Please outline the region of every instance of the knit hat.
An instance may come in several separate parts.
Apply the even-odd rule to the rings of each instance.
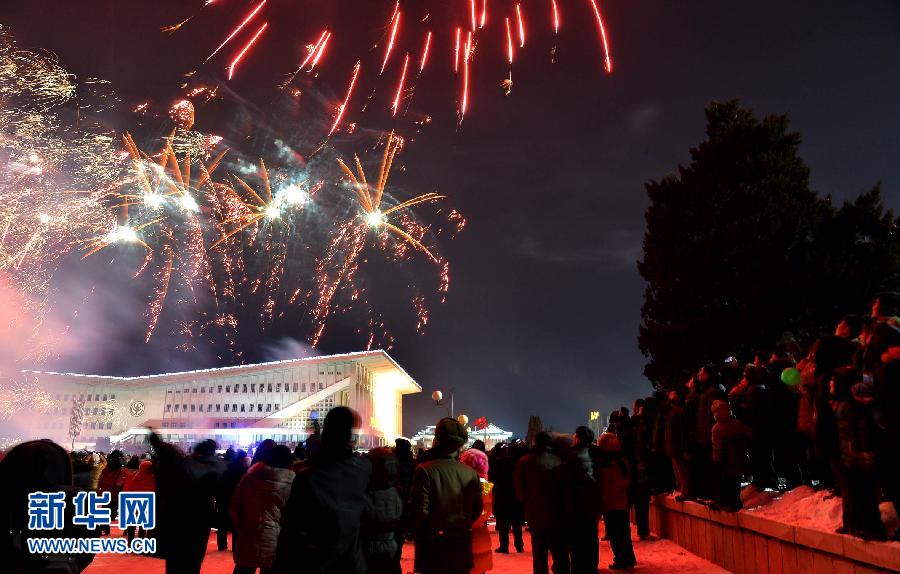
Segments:
[[[435,429],[435,436],[433,444],[433,450],[440,455],[447,455],[456,451],[464,445],[468,440],[468,435],[464,426],[459,423],[456,419],[446,417],[437,422]]]
[[[599,451],[607,453],[620,452],[621,450],[621,444],[618,438],[613,433],[605,432],[601,434],[598,443]]]
[[[472,468],[478,473],[481,478],[487,478],[489,466],[488,456],[480,450],[473,448],[471,448],[462,453],[459,460],[461,463]]]

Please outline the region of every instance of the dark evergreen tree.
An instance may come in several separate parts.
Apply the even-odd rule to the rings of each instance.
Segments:
[[[647,282],[639,340],[641,351],[650,358],[644,373],[656,384],[679,382],[706,361],[720,361],[731,354],[749,356],[753,350],[771,348],[785,330],[805,339],[834,324],[841,312],[859,311],[877,289],[897,284],[900,256],[894,228],[896,219],[882,207],[878,188],[837,210],[809,188],[809,170],[799,154],[800,135],[789,130],[787,115],[770,115],[760,120],[736,101],[711,104],[707,109],[707,139],[691,151],[691,164],[679,167],[678,174],[646,184],[651,203],[647,211],[643,258],[638,269]]]

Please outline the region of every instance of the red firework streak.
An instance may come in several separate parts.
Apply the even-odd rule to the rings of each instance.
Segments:
[[[604,56],[605,69],[607,73],[612,73],[612,64],[609,52],[609,45],[608,40],[600,10],[596,0],[590,0],[592,6],[595,14],[599,32],[601,37]]]
[[[472,33],[470,31],[467,35],[463,65],[463,89],[460,110],[460,122],[464,117],[468,108],[469,86],[469,63],[471,52]]]
[[[354,67],[350,82],[343,103],[338,107],[333,124],[328,134],[330,136],[334,133],[344,115],[351,96],[360,72],[361,61],[358,61]]]
[[[520,47],[524,48],[525,42],[525,30],[524,23],[521,11],[521,5],[517,3],[516,6],[516,13],[518,32],[520,43]]]
[[[257,5],[220,45],[207,57],[205,61],[209,61],[214,56],[229,42],[253,19],[266,3],[267,0],[263,0],[260,4]]]
[[[309,71],[312,71],[314,69],[324,53],[326,47],[331,36],[331,32],[326,32],[326,34],[320,45],[312,62],[311,62]]]
[[[507,48],[508,60],[509,64],[512,65],[514,56],[514,50],[512,37],[511,26],[509,17],[506,17]]]
[[[560,16],[558,6],[556,0],[551,0],[552,9],[552,13],[554,28],[554,33],[558,34],[559,29],[560,25]]]
[[[428,59],[432,37],[432,33],[430,30],[427,34],[423,50],[422,55],[420,66],[420,73],[423,71]]]
[[[238,65],[243,58],[256,42],[268,26],[268,22],[265,22],[251,39],[237,55],[232,61],[228,68],[228,79],[231,80]]]
[[[392,115],[396,117],[399,107],[400,101],[402,94],[407,73],[407,70],[409,62],[409,53],[407,53],[405,57],[401,74],[392,107]]]
[[[396,5],[394,15],[392,19],[393,23],[389,41],[387,45],[383,62],[380,73],[383,73],[386,67],[393,49],[402,14],[399,10],[399,0]]]

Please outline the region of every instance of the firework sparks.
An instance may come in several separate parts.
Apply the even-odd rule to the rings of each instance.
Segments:
[[[268,0],[262,0],[246,17],[218,47],[206,58],[205,62],[207,62],[211,59],[226,45],[236,36],[237,36],[244,27],[256,16],[266,3]]]
[[[336,131],[346,111],[346,109],[351,97],[359,75],[362,62],[358,61],[354,67],[344,100],[337,108],[333,124],[328,134],[330,136]]]
[[[392,17],[392,26],[389,40],[385,50],[384,59],[381,68],[380,73],[383,73],[386,67],[392,53],[399,28],[401,20],[402,14],[399,10],[399,0],[396,5],[394,13]]]
[[[602,16],[598,5],[597,0],[590,0],[591,5],[595,16],[601,40],[602,47],[604,55],[604,66],[607,73],[612,73],[612,62],[610,56],[608,39]]]
[[[393,206],[385,210],[381,210],[381,204],[384,197],[384,192],[395,157],[402,143],[400,138],[391,133],[388,138],[378,178],[372,187],[368,182],[358,157],[355,158],[357,173],[353,172],[342,159],[337,160],[356,194],[358,204],[362,211],[361,215],[364,225],[376,230],[386,230],[396,235],[417,249],[424,253],[435,262],[440,261],[421,242],[404,229],[388,221],[389,215],[422,203],[436,201],[444,197],[436,193],[429,193],[418,196]]]
[[[406,78],[407,70],[409,62],[409,54],[407,53],[405,57],[400,77],[392,106],[392,115],[396,116],[399,109],[401,97],[403,93],[404,85]]]
[[[252,48],[259,38],[264,32],[268,26],[268,22],[265,22],[257,31],[238,54],[237,54],[228,67],[227,79],[231,80],[236,70],[238,65],[244,57],[248,51]]]
[[[422,53],[420,64],[420,73],[423,72],[428,59],[432,38],[432,32],[428,31],[423,48]]]

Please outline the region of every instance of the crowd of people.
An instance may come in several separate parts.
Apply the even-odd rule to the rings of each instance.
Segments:
[[[632,466],[617,435],[605,431],[596,442],[592,430],[580,426],[572,436],[537,433],[530,448],[521,440],[496,445],[487,453],[483,441],[470,443],[465,425],[449,417],[438,422],[432,447],[415,455],[409,440],[398,439],[394,447],[380,447],[363,454],[354,450],[353,429],[361,424],[354,410],[338,406],[327,414],[322,430],[294,449],[265,439],[252,454],[230,448],[221,455],[212,439],[196,444],[189,455],[151,433],[148,454],[129,457],[116,450],[109,453],[69,453],[49,440],[29,441],[12,448],[0,462],[0,514],[4,522],[0,563],[15,565],[13,572],[80,572],[93,560],[91,555],[33,555],[26,552],[24,539],[47,535],[29,528],[26,508],[29,493],[37,491],[109,492],[115,502],[120,491],[156,492],[156,527],[151,531],[128,529],[125,537],[151,536],[157,540],[156,556],[165,560],[167,574],[200,573],[213,528],[220,550],[227,550],[230,539],[235,574],[307,571],[340,574],[401,574],[401,558],[405,541],[414,541],[415,571],[422,574],[479,574],[492,570],[494,553],[525,552],[524,526],[530,530],[534,573],[549,573],[551,556],[553,573],[596,573],[599,566],[599,522],[603,519],[614,556],[613,569],[631,569],[636,563],[630,536],[629,511]],[[72,523],[71,495],[62,537],[86,537],[110,534],[109,526],[92,531]],[[488,523],[495,518],[500,546],[494,549]]]
[[[361,426],[357,413],[343,406],[328,411],[322,430],[294,449],[267,439],[252,454],[230,448],[219,456],[214,440],[200,441],[189,455],[151,433],[148,454],[128,457],[122,453],[69,453],[50,440],[29,441],[12,448],[0,462],[1,563],[13,565],[15,572],[81,572],[93,558],[89,555],[34,555],[25,551],[25,539],[44,534],[29,529],[26,510],[29,492],[64,491],[70,506],[62,537],[83,537],[110,534],[108,527],[97,532],[70,523],[72,495],[80,491],[110,492],[113,517],[119,491],[157,492],[157,523],[153,532],[129,529],[126,537],[154,536],[168,574],[199,574],[213,527],[220,551],[232,546],[235,574],[306,571],[339,574],[399,574],[405,540],[415,544],[415,571],[422,574],[479,574],[492,570],[494,553],[524,552],[523,526],[528,525],[534,573],[596,574],[600,563],[600,520],[614,556],[610,569],[632,569],[636,564],[629,519],[633,510],[639,538],[650,538],[649,509],[651,495],[678,492],[677,499],[707,503],[712,509],[735,512],[742,507],[742,486],[756,490],[788,490],[802,485],[831,490],[844,502],[841,532],[872,540],[887,539],[878,504],[888,500],[898,509],[898,374],[900,367],[900,297],[892,294],[876,297],[871,315],[842,317],[833,335],[820,337],[805,350],[787,333],[773,351],[757,352],[743,368],[734,357],[704,366],[677,385],[614,411],[600,436],[583,426],[570,435],[537,433],[527,446],[523,441],[496,444],[488,453],[480,440],[470,445],[465,425],[449,417],[438,422],[432,447],[415,455],[407,439],[363,453],[355,451],[353,429]],[[488,527],[494,517],[500,546],[493,548]]]
[[[883,500],[899,509],[898,437],[900,374],[900,295],[890,293],[877,296],[868,316],[848,315],[840,319],[833,335],[819,337],[805,349],[787,332],[773,350],[758,351],[744,367],[734,357],[702,366],[698,372],[685,375],[681,384],[636,401],[631,412],[624,407],[610,414],[610,429],[621,439],[635,473],[632,501],[639,532],[647,533],[650,495],[678,491],[677,499],[707,502],[711,508],[734,512],[742,508],[741,489],[746,480],[753,491],[788,490],[804,485],[829,490],[842,499],[843,524],[837,531],[869,540],[885,540],[887,534],[878,505]]]

